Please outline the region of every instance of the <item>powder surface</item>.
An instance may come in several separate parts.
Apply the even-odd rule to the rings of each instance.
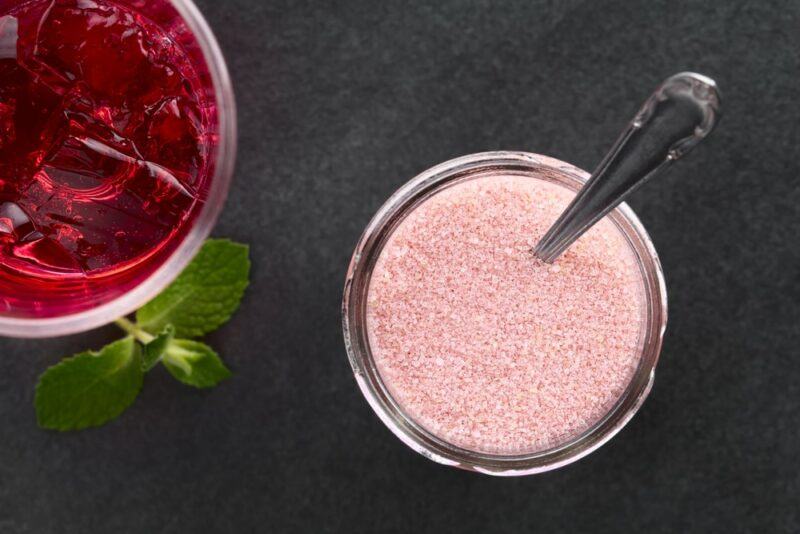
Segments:
[[[442,190],[413,211],[396,229],[381,252],[370,282],[367,309],[368,335],[378,371],[391,394],[410,418],[433,434],[454,445],[474,451],[499,454],[518,454],[545,450],[576,438],[604,417],[618,400],[634,375],[640,359],[639,337],[645,315],[642,277],[634,253],[619,229],[607,217],[581,238],[552,266],[535,259],[530,251],[575,195],[570,189],[528,176],[503,175],[478,177]]]

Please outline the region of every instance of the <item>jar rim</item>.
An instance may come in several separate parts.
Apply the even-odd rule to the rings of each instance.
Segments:
[[[426,170],[401,187],[379,210],[367,226],[356,247],[347,272],[342,308],[344,340],[350,363],[362,393],[377,415],[390,430],[409,447],[426,457],[439,463],[472,471],[501,476],[527,475],[555,469],[571,463],[591,453],[609,440],[625,426],[641,406],[651,389],[667,323],[667,296],[662,267],[654,246],[642,223],[628,205],[623,203],[608,215],[630,244],[641,269],[646,305],[646,318],[641,343],[641,352],[638,367],[625,391],[605,416],[588,430],[560,445],[543,451],[519,454],[499,454],[478,452],[455,446],[425,429],[405,413],[389,392],[381,377],[371,352],[366,325],[366,300],[372,270],[388,238],[407,215],[423,202],[443,189],[489,172],[535,173],[537,178],[560,184],[576,192],[588,179],[589,173],[563,161],[534,153],[502,151],[472,154],[453,159]]]

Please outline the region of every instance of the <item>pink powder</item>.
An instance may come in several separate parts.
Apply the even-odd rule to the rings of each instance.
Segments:
[[[422,204],[399,225],[380,254],[370,282],[367,313],[368,336],[379,373],[390,392],[409,417],[435,435],[456,446],[485,453],[514,454],[540,451],[565,443],[599,422],[619,399],[635,373],[640,357],[640,333],[645,316],[643,283],[636,257],[620,230],[608,218],[601,221],[552,266],[534,259],[531,249],[575,195],[570,190],[532,177],[504,175],[479,177],[447,188]]]

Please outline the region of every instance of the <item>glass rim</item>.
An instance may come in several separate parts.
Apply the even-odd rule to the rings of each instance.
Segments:
[[[178,246],[154,272],[129,291],[102,305],[72,314],[44,318],[0,316],[0,335],[21,338],[46,338],[82,332],[107,324],[116,319],[129,314],[156,296],[177,277],[193,258],[209,235],[223,207],[233,175],[237,145],[236,104],[230,75],[220,47],[208,24],[192,0],[168,0],[197,41],[200,48],[211,78],[216,102],[219,127],[219,140],[214,152],[215,166],[207,197],[186,235]]]
[[[534,153],[502,151],[478,153],[456,158],[426,170],[401,187],[379,210],[367,226],[357,245],[348,268],[342,305],[342,325],[347,354],[357,382],[365,398],[383,423],[402,441],[413,450],[434,461],[445,465],[496,476],[514,476],[534,474],[558,468],[574,462],[596,450],[620,431],[638,411],[651,389],[667,323],[667,292],[662,267],[653,243],[641,222],[629,206],[623,203],[608,215],[628,241],[637,257],[643,279],[646,302],[646,319],[642,334],[639,366],[625,391],[604,418],[580,435],[556,447],[539,452],[510,455],[477,452],[461,448],[449,443],[423,428],[404,412],[383,383],[371,353],[366,325],[366,301],[372,269],[388,238],[400,222],[423,201],[450,185],[474,178],[477,174],[500,171],[528,172],[576,190],[591,176],[587,172],[563,161]]]

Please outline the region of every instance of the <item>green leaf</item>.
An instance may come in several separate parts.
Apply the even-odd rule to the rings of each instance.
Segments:
[[[67,359],[45,371],[36,387],[35,402],[38,422],[41,427],[64,431],[82,429],[103,424],[117,417],[132,404],[141,389],[143,377],[140,348],[130,336],[106,346],[98,352],[88,351]]]
[[[204,245],[196,257],[176,280],[158,296],[139,310],[136,315],[138,326],[153,334],[160,332],[169,324],[175,325],[176,336],[194,338],[215,330],[227,321],[238,307],[248,281],[250,268],[249,247],[223,239],[209,239]]]
[[[183,339],[174,339],[168,348],[162,362],[170,373],[178,380],[185,384],[199,388],[209,388],[215,386],[224,379],[228,378],[231,374],[211,347],[201,342]]]
[[[171,324],[166,326],[164,330],[152,341],[145,345],[142,360],[142,368],[145,372],[149,371],[161,361],[169,345],[172,341],[175,335],[175,329]]]

